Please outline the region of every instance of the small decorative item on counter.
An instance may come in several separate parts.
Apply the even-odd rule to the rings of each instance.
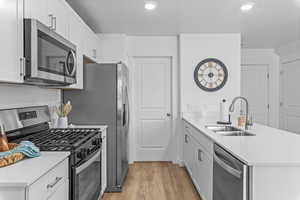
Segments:
[[[0,152],[4,152],[9,150],[9,147],[6,135],[4,129],[3,124],[0,124],[0,130],[1,128],[0,132],[1,130],[0,135]]]
[[[0,167],[2,167],[10,165],[16,163],[16,162],[21,160],[26,156],[31,158],[40,156],[40,152],[39,148],[35,146],[32,142],[28,141],[24,141],[19,144],[10,143],[8,144],[9,148],[9,150],[5,152],[0,152]]]
[[[69,113],[70,113],[72,109],[71,103],[69,100],[66,104],[62,104],[57,107],[56,108],[56,112],[59,118],[58,117],[57,124],[57,128],[68,128],[68,119],[67,117]]]

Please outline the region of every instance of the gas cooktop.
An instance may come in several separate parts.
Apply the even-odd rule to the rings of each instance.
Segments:
[[[51,129],[38,132],[16,140],[14,142],[18,143],[19,142],[26,140],[28,140],[32,142],[37,146],[43,151],[70,151],[79,147],[87,141],[91,139],[91,137],[95,139],[91,142],[95,145],[99,145],[101,142],[100,138],[101,136],[101,131],[98,129],[76,128],[73,128],[71,129]],[[99,136],[100,134],[100,137],[96,137],[94,136]]]

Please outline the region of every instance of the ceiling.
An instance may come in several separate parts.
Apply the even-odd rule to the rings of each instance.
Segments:
[[[94,31],[100,33],[124,33],[130,35],[175,35],[181,33],[224,33],[241,32],[243,46],[250,48],[275,48],[300,39],[300,0],[252,0],[255,4],[254,8],[249,12],[244,12],[240,11],[240,6],[248,0],[156,0],[158,7],[154,12],[144,11],[144,0],[67,0],[69,3]]]

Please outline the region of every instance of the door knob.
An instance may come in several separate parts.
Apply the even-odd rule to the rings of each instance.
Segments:
[[[170,117],[172,115],[169,113],[167,113],[167,116]]]

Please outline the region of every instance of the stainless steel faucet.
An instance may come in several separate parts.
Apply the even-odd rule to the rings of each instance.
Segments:
[[[249,120],[248,121],[249,117],[249,105],[248,101],[245,97],[239,96],[237,97],[235,97],[232,102],[229,108],[229,112],[234,112],[234,105],[236,101],[240,99],[241,100],[245,101],[246,107],[246,119],[245,126],[245,130],[248,130]]]

